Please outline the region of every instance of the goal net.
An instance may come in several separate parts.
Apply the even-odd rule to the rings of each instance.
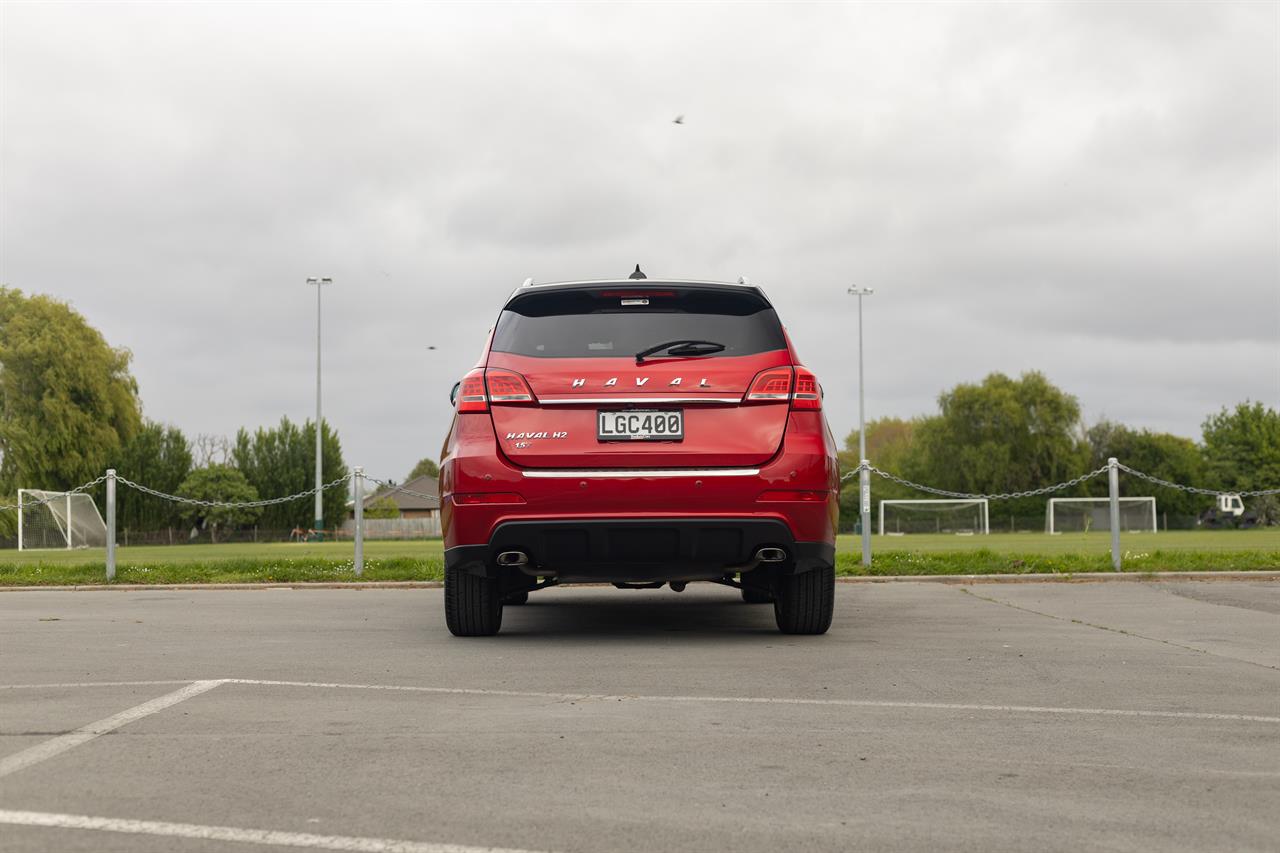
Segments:
[[[984,499],[914,499],[910,500],[881,500],[879,511],[879,535],[894,535],[917,533],[989,534],[989,514],[988,501]]]
[[[83,493],[69,493],[27,489],[20,489],[18,493],[18,546],[19,550],[61,548],[105,547],[107,535],[105,523],[91,497]],[[20,506],[34,501],[44,501],[33,506]]]
[[[1110,502],[1108,497],[1094,498],[1050,498],[1047,504],[1045,530],[1051,534],[1069,532],[1110,532]],[[1119,525],[1121,532],[1157,532],[1156,501],[1154,497],[1120,497],[1118,501],[1119,515]]]

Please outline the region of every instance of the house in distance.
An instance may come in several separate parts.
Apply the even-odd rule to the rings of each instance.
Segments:
[[[370,539],[408,539],[440,536],[440,510],[438,481],[434,476],[422,475],[397,486],[385,487],[364,497],[365,538]],[[344,534],[354,535],[354,513],[350,512],[344,526]]]

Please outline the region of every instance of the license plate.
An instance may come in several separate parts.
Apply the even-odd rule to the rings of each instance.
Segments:
[[[683,437],[683,412],[679,410],[634,410],[614,411],[597,410],[598,440],[603,441],[681,441]]]

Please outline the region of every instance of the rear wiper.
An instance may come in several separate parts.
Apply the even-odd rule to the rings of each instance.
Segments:
[[[638,352],[635,357],[637,364],[643,362],[646,357],[665,351],[670,355],[677,356],[688,356],[707,355],[726,350],[726,345],[716,342],[701,340],[682,340],[670,341],[653,346]]]

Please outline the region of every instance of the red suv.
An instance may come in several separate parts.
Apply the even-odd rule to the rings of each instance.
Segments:
[[[526,603],[530,591],[561,583],[610,582],[621,588],[685,587],[690,581],[711,581],[739,588],[748,603],[773,603],[778,629],[793,634],[822,634],[829,628],[833,611],[835,538],[839,476],[835,442],[822,414],[822,391],[813,373],[803,367],[764,292],[748,283],[649,280],[637,269],[630,279],[523,285],[506,301],[478,364],[454,388],[455,415],[443,449],[440,482],[446,570],[445,605],[447,626],[457,636],[493,635],[500,629],[503,605]]]

